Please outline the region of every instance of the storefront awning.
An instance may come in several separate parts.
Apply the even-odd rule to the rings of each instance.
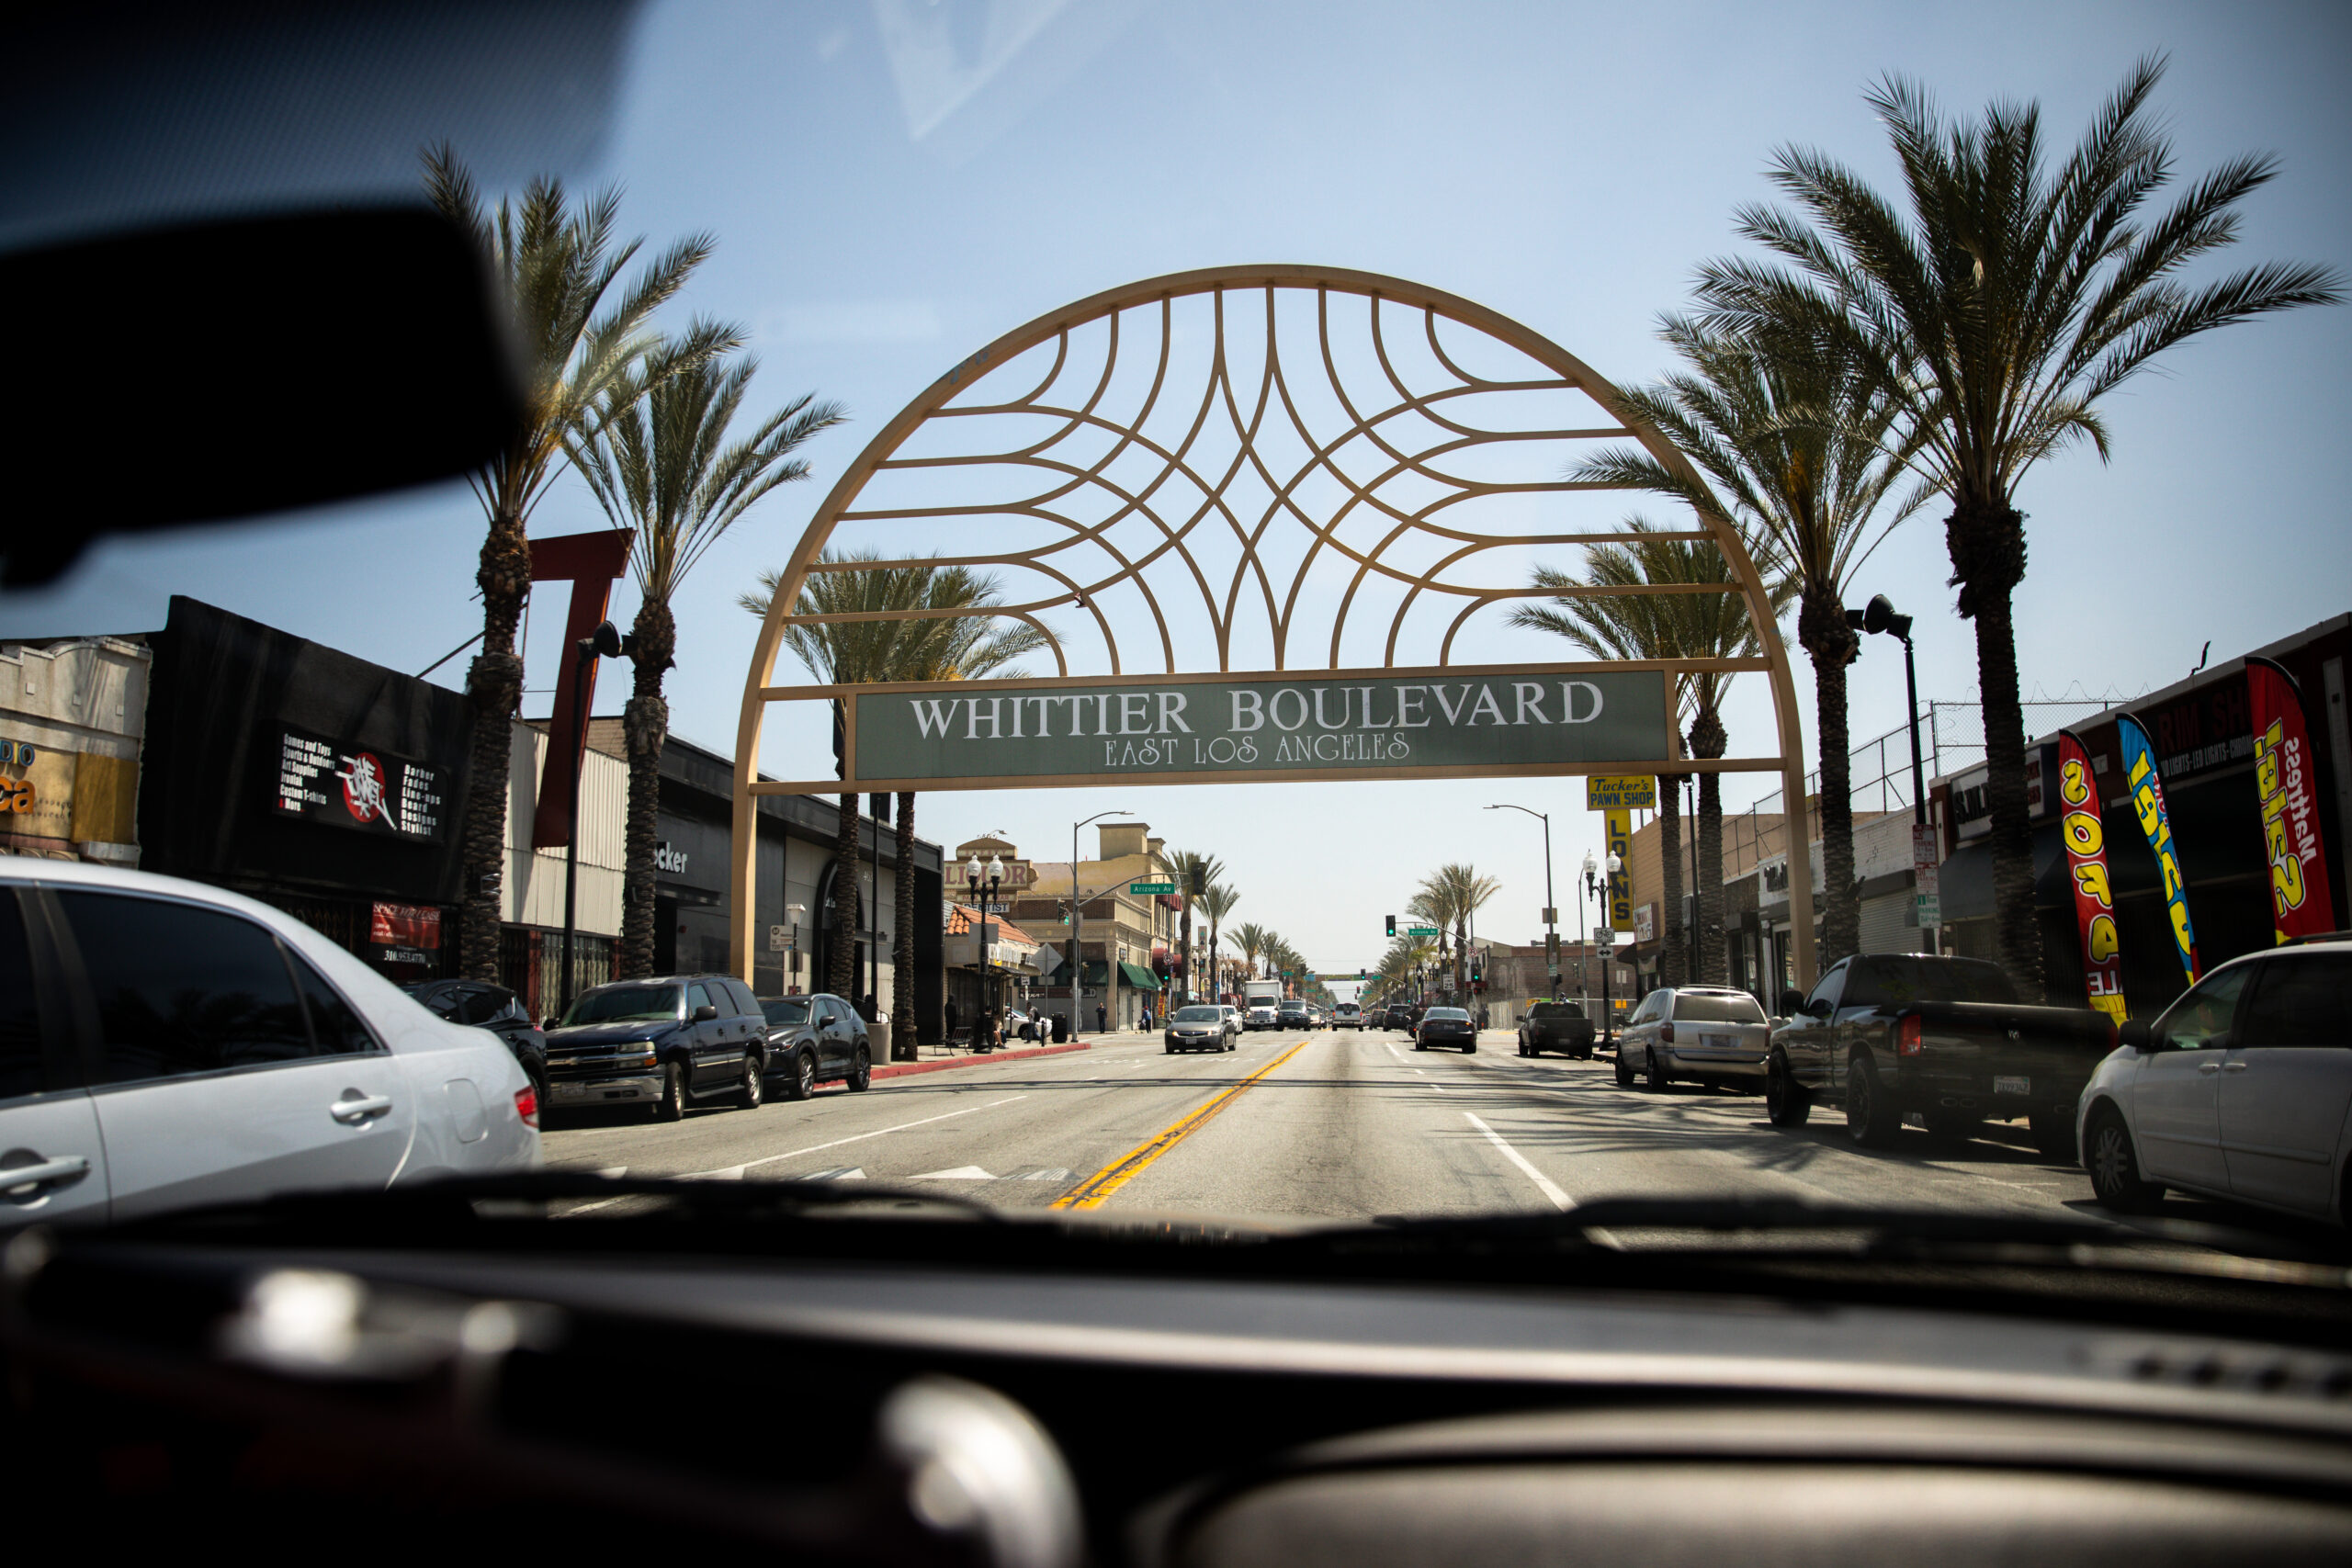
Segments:
[[[1159,981],[1149,969],[1135,964],[1123,961],[1120,964],[1122,978],[1125,984],[1134,988],[1155,992],[1160,989]]]

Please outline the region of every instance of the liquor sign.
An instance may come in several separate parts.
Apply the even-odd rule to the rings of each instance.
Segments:
[[[2324,855],[2318,825],[2312,762],[2299,687],[2286,670],[2267,659],[2247,658],[2246,680],[2253,723],[2256,773],[2278,942],[2335,929]]]
[[[2202,975],[2179,859],[2170,826],[2161,773],[2152,738],[2146,728],[2131,715],[2119,715],[2117,731],[2126,784],[2137,819],[2155,858],[2167,907],[2168,921],[2187,982],[2193,986]]]
[[[441,947],[440,922],[441,910],[436,907],[375,902],[370,908],[370,942],[384,962],[420,964],[430,964]]]
[[[2068,859],[2089,1002],[2119,1023],[2126,1017],[2112,891],[2104,853],[2101,806],[2086,749],[2073,732],[2061,730],[2058,744],[2057,795],[2062,808],[2061,835]]]
[[[442,781],[438,771],[384,752],[346,746],[290,728],[281,731],[273,808],[278,813],[310,821],[420,841],[438,841],[442,831]]]
[[[1587,781],[1588,810],[1631,809],[1657,810],[1657,782],[1654,775],[1612,776],[1605,775],[1589,775]]]

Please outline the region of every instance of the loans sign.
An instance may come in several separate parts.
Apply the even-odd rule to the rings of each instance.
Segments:
[[[853,758],[855,782],[1025,780],[1407,777],[1461,773],[1564,773],[1668,757],[1668,709],[1663,672],[1537,668],[1328,672],[1305,676],[1169,677],[949,685],[856,694]]]

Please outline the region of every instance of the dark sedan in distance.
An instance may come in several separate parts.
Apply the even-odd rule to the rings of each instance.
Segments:
[[[835,995],[820,994],[759,998],[768,1032],[767,1075],[784,1100],[807,1100],[820,1082],[842,1081],[853,1092],[864,1092],[871,1084],[871,1056],[868,1028],[848,1001]]]
[[[545,1033],[534,1024],[520,998],[509,989],[484,982],[460,979],[442,979],[402,986],[402,990],[436,1016],[449,1021],[488,1030],[504,1042],[530,1078],[543,1113],[548,1102]]]
[[[1231,1009],[1214,1005],[1195,1005],[1180,1008],[1170,1017],[1164,1034],[1165,1054],[1173,1054],[1179,1051],[1229,1051],[1235,1049],[1238,1031]]]
[[[1423,1050],[1441,1045],[1457,1048],[1466,1053],[1475,1053],[1476,1049],[1476,1030],[1466,1009],[1446,1007],[1432,1007],[1423,1013],[1414,1028],[1415,1049]]]

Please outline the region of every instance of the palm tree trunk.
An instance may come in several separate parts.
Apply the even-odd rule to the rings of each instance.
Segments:
[[[857,851],[859,817],[856,794],[847,792],[840,796],[834,860],[831,919],[833,939],[828,951],[827,990],[855,1005],[857,909]]]
[[[1698,863],[1696,897],[1698,934],[1697,984],[1723,986],[1727,976],[1724,919],[1724,896],[1722,868],[1722,817],[1720,774],[1710,771],[1699,773]],[[1701,709],[1691,725],[1691,754],[1700,759],[1720,759],[1726,748],[1726,735],[1718,712],[1712,706]],[[1804,802],[1797,802],[1790,815],[1793,831],[1804,831]]]
[[[2034,902],[2032,831],[2026,801],[2024,729],[2018,693],[2011,593],[2024,574],[2026,553],[2022,514],[2003,502],[1962,498],[1946,523],[1960,614],[1974,620],[1987,760],[1986,787],[1997,952],[2020,997],[2038,1001],[2046,992],[2041,939]]]
[[[1192,919],[1190,893],[1183,894],[1180,922],[1180,939],[1177,958],[1177,968],[1181,978],[1177,994],[1188,1003],[1191,994],[1191,965],[1189,962]]]
[[[500,940],[513,721],[519,709],[524,667],[515,651],[515,637],[530,580],[530,548],[521,515],[502,511],[494,516],[481,549],[477,577],[485,607],[482,650],[469,664],[468,678],[471,728],[461,856],[459,969],[464,977],[493,983],[500,981]]]
[[[1860,950],[1859,905],[1855,883],[1849,724],[1846,670],[1859,649],[1859,637],[1846,620],[1841,596],[1828,584],[1807,581],[1800,608],[1797,635],[1812,659],[1815,674],[1823,838],[1822,859],[1825,883],[1823,937],[1818,962],[1824,969]]]
[[[1688,977],[1688,944],[1683,918],[1682,839],[1679,790],[1683,776],[1664,774],[1658,778],[1662,912],[1659,962],[1659,985],[1671,987],[1685,984]]]
[[[632,628],[633,694],[624,715],[625,748],[628,770],[621,928],[615,977],[636,978],[654,974],[655,857],[660,786],[659,766],[668,716],[662,687],[675,647],[675,622],[665,602],[649,596],[642,602]]]
[[[896,868],[894,873],[893,998],[890,1021],[893,1050],[911,1052],[919,1039],[915,1012],[915,965],[913,943],[916,903],[913,871],[915,791],[898,794],[895,832]]]

